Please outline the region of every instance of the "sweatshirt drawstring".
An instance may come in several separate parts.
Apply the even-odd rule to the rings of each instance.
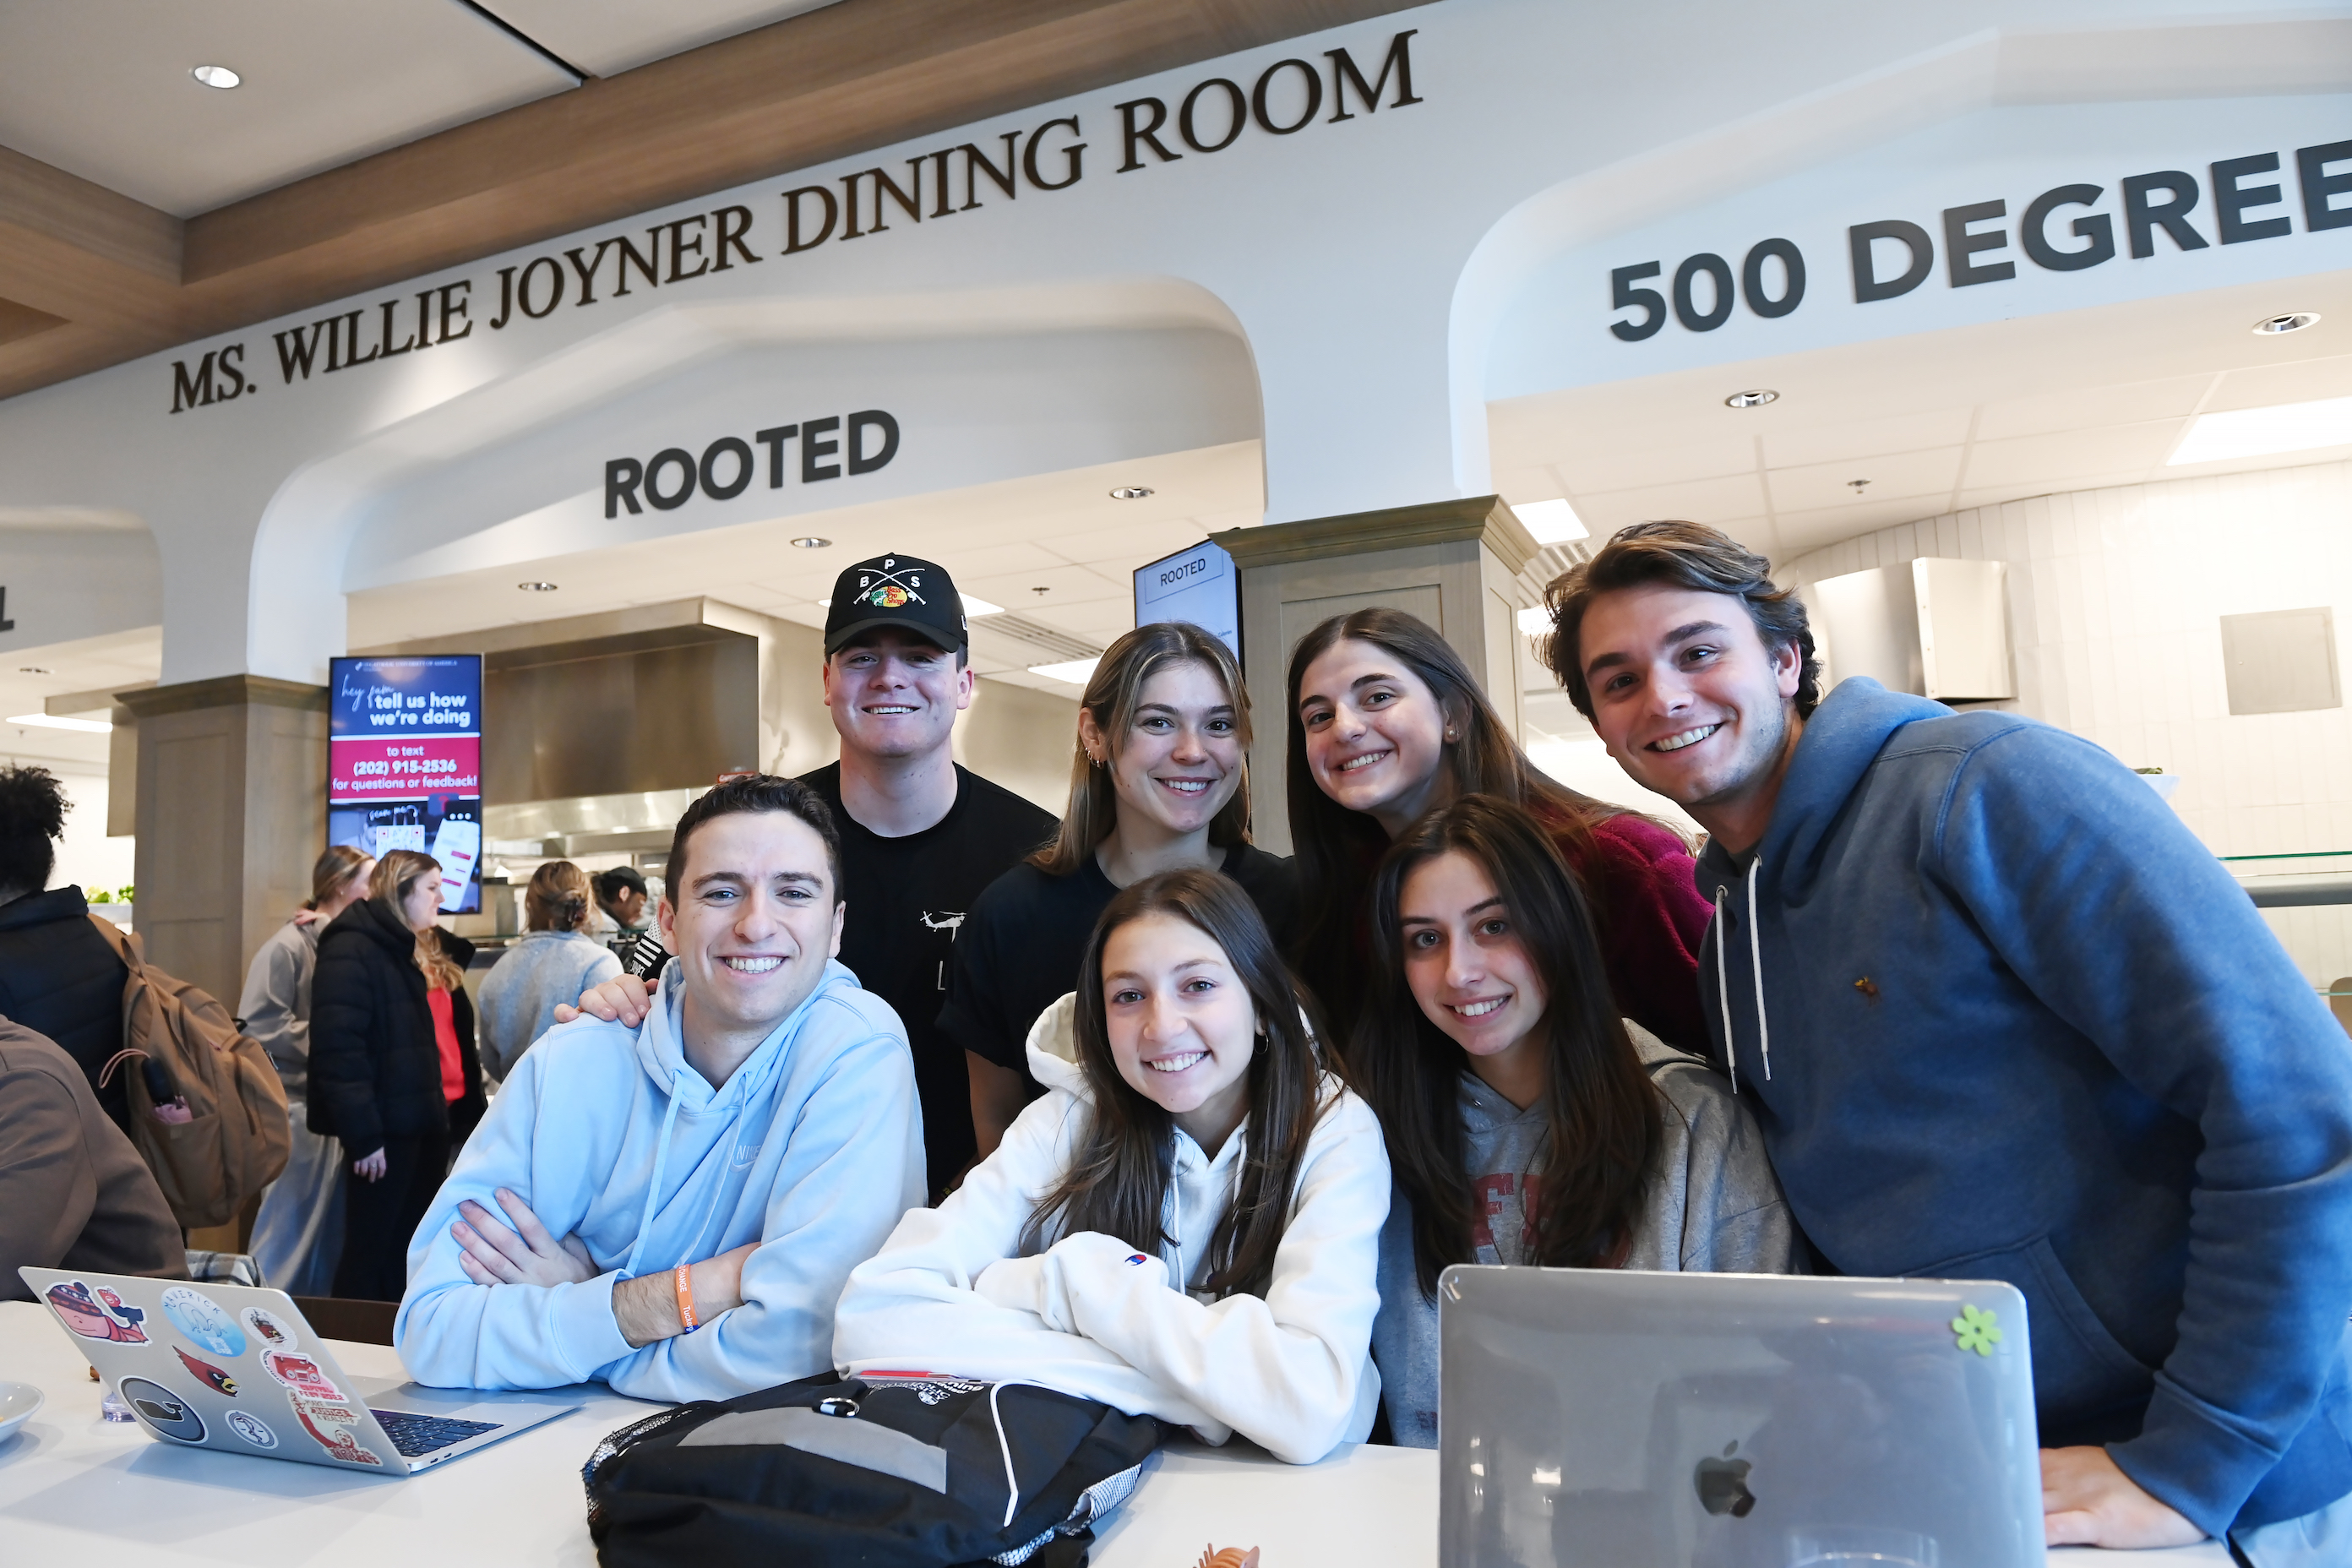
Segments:
[[[1751,968],[1759,1035],[1759,1044],[1765,1080],[1770,1081],[1769,1027],[1762,984],[1757,882],[1761,862],[1759,854],[1751,863],[1745,877],[1750,944]],[[1714,899],[1716,958],[1718,1000],[1722,1019],[1726,1056],[1733,1094],[1738,1093],[1736,1043],[1727,989],[1727,935],[1724,926],[1726,905],[1724,889],[1718,884]]]
[[[622,1269],[625,1278],[637,1278],[639,1258],[650,1235],[660,1201],[662,1185],[672,1134],[679,1106],[677,1074],[674,1073],[657,1145],[653,1174],[638,1234]]]
[[[1757,913],[1757,882],[1761,867],[1760,852],[1751,862],[1747,879],[1751,961],[1759,1037],[1759,1046],[1766,1082],[1771,1080],[1769,1037],[1769,1020],[1766,1014],[1761,973],[1760,950],[1760,931]]]

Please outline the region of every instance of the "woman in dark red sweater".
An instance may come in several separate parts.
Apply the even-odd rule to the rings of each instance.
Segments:
[[[1697,893],[1690,848],[1675,832],[1647,817],[1571,791],[1540,773],[1514,742],[1465,665],[1434,629],[1403,611],[1374,607],[1324,621],[1300,640],[1289,663],[1287,796],[1304,922],[1293,944],[1301,973],[1349,1038],[1370,962],[1369,898],[1373,869],[1390,842],[1428,811],[1466,794],[1488,794],[1524,806],[1547,826],[1582,884],[1598,925],[1603,964],[1620,1013],[1678,1048],[1698,1054],[1706,1045],[1696,980],[1696,956],[1713,910]]]

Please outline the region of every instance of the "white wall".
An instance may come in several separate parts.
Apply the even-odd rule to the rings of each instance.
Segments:
[[[2327,605],[2336,609],[2339,666],[2352,618],[2352,462],[2053,495],[1883,529],[1796,558],[1781,573],[1801,584],[1923,556],[2005,560],[2018,698],[2001,704],[2093,740],[2132,767],[2158,767],[2182,779],[2173,803],[2186,823],[2218,856],[2251,856],[2352,849],[2352,709],[2238,717],[2229,714],[2218,619],[2225,615]],[[2265,911],[2299,967],[2316,985],[2352,973],[2352,907]]]
[[[107,837],[108,780],[103,773],[79,773],[54,762],[41,761],[64,784],[70,805],[49,883],[50,888],[79,884],[89,894],[102,889],[116,892],[133,882],[136,839],[132,836]]]

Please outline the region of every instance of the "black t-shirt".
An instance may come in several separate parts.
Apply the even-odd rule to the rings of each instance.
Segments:
[[[958,942],[946,1005],[937,1022],[945,1036],[985,1059],[1028,1075],[1025,1055],[1026,1036],[1037,1017],[1055,1001],[1076,989],[1079,970],[1097,920],[1118,890],[1090,855],[1076,871],[1054,877],[1028,864],[1016,865],[992,884],[973,905]],[[1278,943],[1295,922],[1298,879],[1292,861],[1244,844],[1228,849],[1222,870],[1251,896]]]
[[[840,766],[836,763],[801,778],[832,808],[842,846],[843,893],[847,908],[839,957],[866,988],[891,1005],[908,1031],[923,1117],[929,1190],[936,1201],[977,1152],[971,1119],[969,1076],[962,1047],[936,1026],[961,929],[981,891],[1056,832],[1057,819],[1024,799],[958,765],[956,803],[940,822],[918,833],[892,838],[875,834],[849,816],[842,803]]]

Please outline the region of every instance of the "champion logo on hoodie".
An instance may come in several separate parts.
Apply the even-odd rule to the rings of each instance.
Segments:
[[[1133,1253],[1123,1260],[1129,1267],[1140,1267],[1145,1265],[1148,1261],[1147,1256],[1139,1253]]]

